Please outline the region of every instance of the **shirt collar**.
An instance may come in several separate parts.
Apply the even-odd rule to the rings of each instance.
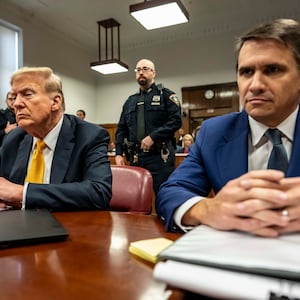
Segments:
[[[152,84],[149,88],[144,90],[140,89],[139,93],[141,94],[144,93],[148,94],[152,91],[155,84],[156,83],[152,83]]]
[[[63,122],[63,116],[62,116],[59,121],[53,129],[46,135],[44,139],[43,139],[47,146],[50,150],[54,151],[58,138]],[[34,137],[33,140],[33,146],[34,148],[36,143],[38,139],[38,138]]]
[[[298,113],[299,107],[297,107],[297,109],[292,113],[281,123],[275,128],[277,128],[291,141],[293,141],[294,134],[297,115]],[[251,137],[252,145],[257,147],[259,143],[264,135],[265,131],[269,128],[261,123],[256,121],[250,116],[248,116],[250,129],[251,131]]]

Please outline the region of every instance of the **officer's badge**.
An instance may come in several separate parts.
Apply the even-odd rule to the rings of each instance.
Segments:
[[[169,98],[172,102],[178,106],[180,106],[180,102],[176,94],[171,94],[169,97]]]
[[[154,95],[152,99],[151,105],[160,105],[160,96],[158,95]]]

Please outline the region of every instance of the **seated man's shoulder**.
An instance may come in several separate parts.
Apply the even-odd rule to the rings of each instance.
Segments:
[[[247,128],[248,124],[248,118],[246,113],[242,112],[234,112],[232,113],[226,114],[219,116],[209,118],[204,121],[201,125],[200,132],[206,133],[205,134],[210,140],[213,136],[215,140],[223,136],[224,134],[227,135],[229,134],[233,136],[242,132]]]
[[[3,142],[2,147],[4,150],[5,151],[11,152],[12,149],[18,149],[18,145],[21,145],[24,140],[25,140],[27,136],[29,136],[27,132],[21,128],[19,127],[17,127],[17,128],[13,130],[8,134],[5,137]]]
[[[65,114],[65,118],[70,122],[70,125],[75,135],[83,135],[87,137],[87,138],[91,138],[99,135],[104,137],[108,135],[109,137],[109,135],[106,129],[97,124],[92,123],[82,120],[77,117],[73,115],[71,115]]]
[[[229,113],[222,115],[209,118],[206,120],[205,121],[206,124],[219,124],[222,126],[223,126],[228,123],[229,124],[236,122],[242,119],[247,118],[247,114],[243,112],[231,112],[233,113]]]
[[[135,93],[129,96],[125,103],[126,104],[130,103],[132,101],[136,101],[136,99],[140,97],[140,93],[138,92],[136,93]]]

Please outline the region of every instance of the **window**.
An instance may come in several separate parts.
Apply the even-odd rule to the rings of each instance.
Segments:
[[[6,95],[10,88],[9,80],[12,73],[23,65],[23,55],[22,34],[22,30],[18,27],[0,19],[0,79],[0,108],[6,108],[5,99]]]

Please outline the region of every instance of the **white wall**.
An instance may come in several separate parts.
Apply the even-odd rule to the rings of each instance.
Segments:
[[[129,64],[130,69],[127,75],[121,74],[110,75],[109,77],[99,76],[99,84],[97,92],[97,123],[114,123],[118,122],[122,106],[127,97],[138,90],[138,86],[135,79],[134,69],[137,61],[141,58],[148,58],[154,61],[157,73],[155,83],[160,83],[177,93],[181,100],[181,88],[184,87],[235,81],[235,65],[233,45],[234,43],[234,33],[221,33],[202,37],[196,40],[188,39],[179,42],[159,46],[159,48],[151,47],[153,48],[138,49],[129,53],[131,55],[121,60]]]
[[[24,54],[23,58],[24,66],[50,66],[61,78],[63,83],[63,87],[66,103],[66,113],[75,114],[77,109],[85,109],[87,116],[87,120],[92,122],[96,120],[97,113],[95,109],[96,105],[97,78],[97,74],[89,68],[89,62],[93,59],[86,53],[85,49],[82,49],[58,34],[51,29],[39,23],[37,23],[35,19],[27,16],[22,12],[13,8],[12,6],[0,2],[0,18],[16,25],[23,29],[23,36]],[[1,80],[9,80],[9,78],[1,78]]]
[[[50,67],[61,77],[63,85],[63,91],[65,96],[66,106],[66,113],[75,114],[77,109],[85,109],[87,116],[87,120],[93,121],[95,119],[95,115],[96,81],[96,76],[89,68],[88,62],[91,58],[81,49],[77,48],[71,43],[69,43],[59,36],[55,36],[51,31],[43,30],[42,31],[32,23],[33,26],[28,27],[23,31],[24,41],[24,65],[45,66],[45,65]]]

